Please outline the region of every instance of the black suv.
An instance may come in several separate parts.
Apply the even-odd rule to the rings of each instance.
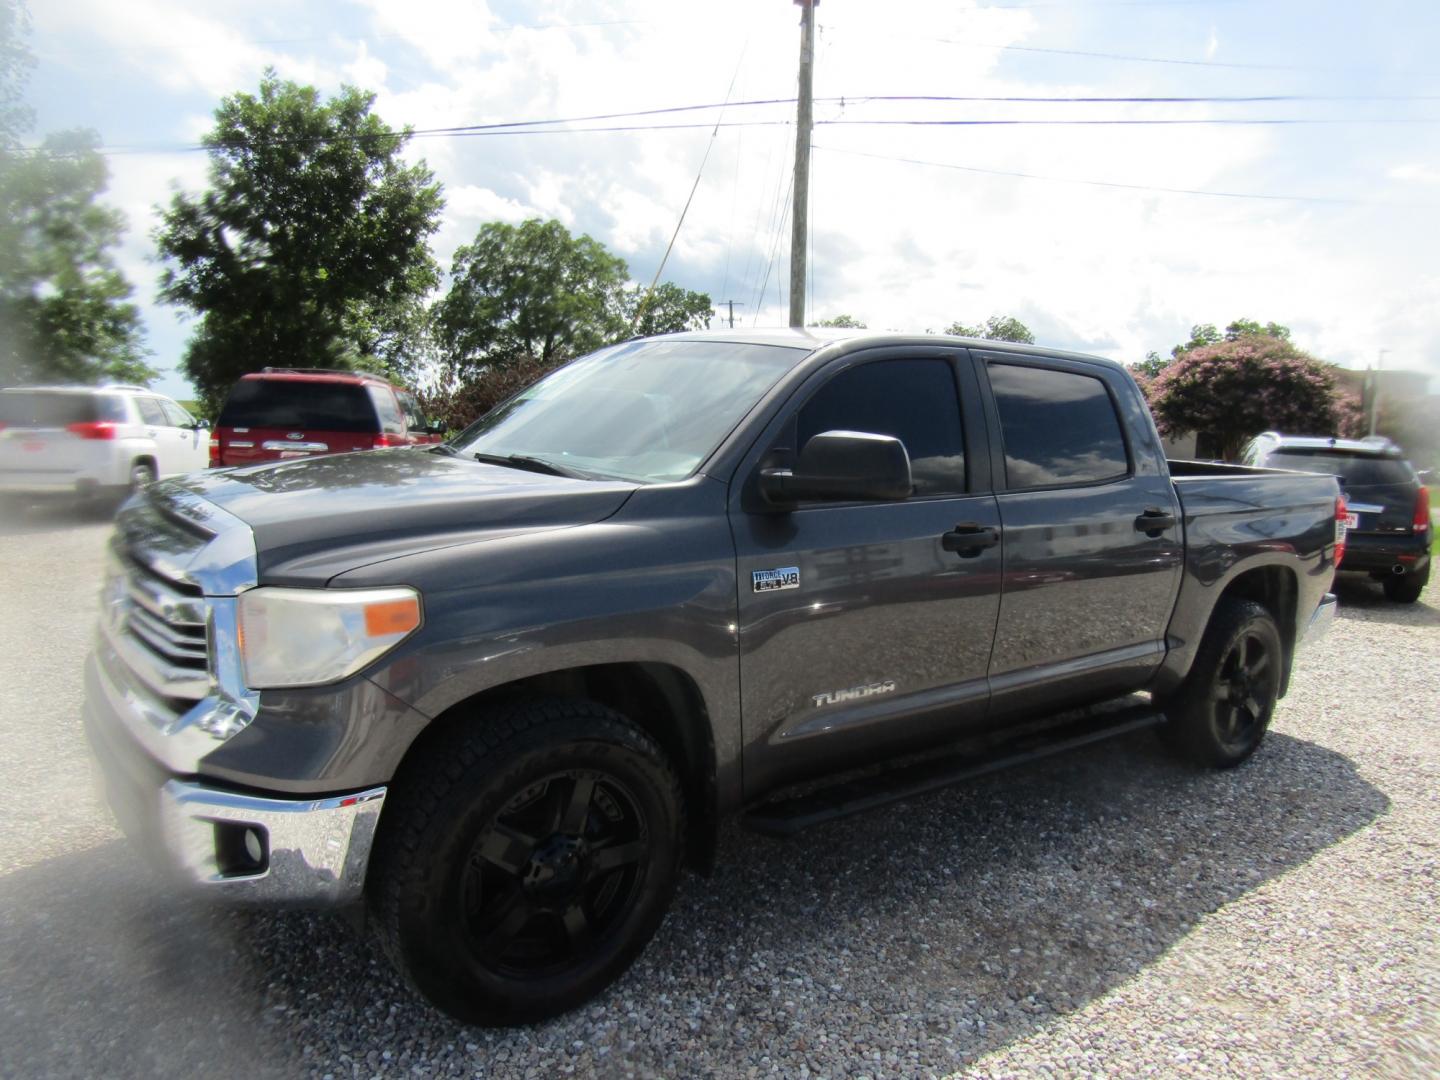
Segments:
[[[1346,546],[1340,570],[1366,572],[1383,583],[1387,598],[1404,604],[1417,602],[1429,579],[1431,535],[1429,492],[1395,443],[1379,436],[1356,440],[1290,436],[1266,431],[1247,444],[1242,458],[1243,464],[1337,475],[1348,507]]]

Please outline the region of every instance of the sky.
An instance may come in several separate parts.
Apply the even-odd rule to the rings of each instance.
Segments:
[[[1022,319],[1042,344],[1132,362],[1188,339],[1191,325],[1245,318],[1288,325],[1301,348],[1345,367],[1421,370],[1440,377],[1440,5],[1428,0],[931,0],[823,0],[817,7],[807,321],[848,313],[878,330],[925,331],[1005,313]],[[788,0],[485,3],[481,0],[253,0],[245,5],[189,0],[31,0],[36,134],[78,126],[98,130],[110,157],[109,200],[130,220],[120,262],[135,287],[161,391],[191,397],[178,366],[191,326],[178,310],[158,303],[153,228],[175,191],[202,191],[209,163],[195,148],[225,95],[256,91],[265,68],[330,94],[346,83],[375,93],[375,113],[391,126],[430,129],[705,106],[702,110],[548,126],[532,134],[417,135],[405,155],[426,161],[444,185],[446,208],[432,247],[443,268],[484,223],[546,216],[594,237],[626,260],[633,280],[650,283],[695,188],[662,278],[734,305],[736,325],[784,325],[788,316],[789,201],[800,9]],[[1206,101],[1095,102],[1078,98],[1202,98]],[[1067,98],[1063,101],[913,100],[920,98]]]

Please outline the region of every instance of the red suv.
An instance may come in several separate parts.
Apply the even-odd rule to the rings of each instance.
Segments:
[[[429,423],[420,413],[414,395],[376,375],[341,370],[267,367],[260,372],[244,375],[229,394],[210,443],[210,466],[236,466],[332,453],[440,442],[442,429]]]

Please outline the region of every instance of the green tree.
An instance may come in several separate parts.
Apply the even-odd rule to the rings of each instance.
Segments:
[[[647,336],[707,329],[714,308],[709,294],[686,290],[670,282],[663,282],[647,293],[639,286],[625,295],[624,306],[626,319],[634,336]]]
[[[1172,360],[1161,357],[1158,352],[1152,350],[1146,353],[1145,360],[1128,365],[1129,369],[1136,378],[1144,380],[1154,378],[1170,364]]]
[[[186,350],[183,367],[208,405],[213,405],[241,374],[269,365],[380,367],[401,378],[411,376],[423,349],[424,297],[438,282],[439,270],[428,249],[428,237],[437,230],[443,202],[440,186],[425,163],[407,166],[399,157],[410,133],[393,131],[371,112],[374,96],[351,86],[324,102],[314,88],[284,81],[267,70],[257,95],[241,92],[223,100],[215,113],[216,127],[203,139],[210,155],[210,186],[202,195],[177,194],[154,238],[167,264],[161,279],[161,296],[196,313],[201,320]]]
[[[1031,344],[1035,341],[1033,334],[1023,322],[1011,316],[991,315],[982,326],[974,327],[958,322],[953,323],[945,329],[944,334],[966,337]]]
[[[92,383],[107,379],[147,383],[157,373],[145,363],[138,310],[129,300],[132,290],[112,257],[123,235],[124,215],[97,202],[108,184],[108,170],[94,133],[79,130],[48,135],[40,147],[27,151],[18,142],[33,120],[24,100],[26,81],[33,62],[23,36],[29,25],[23,8],[9,0],[0,0],[0,384],[49,381]]]
[[[1190,340],[1173,348],[1171,353],[1172,357],[1177,358],[1195,349],[1217,344],[1223,341],[1235,341],[1246,336],[1266,336],[1289,342],[1291,332],[1289,328],[1273,322],[1262,325],[1256,321],[1242,318],[1228,324],[1223,334],[1212,324],[1197,324],[1192,327]]]
[[[625,286],[629,276],[625,262],[588,235],[574,237],[559,221],[535,219],[514,225],[494,221],[481,227],[473,243],[457,249],[451,273],[452,285],[435,310],[436,333],[456,376],[465,381],[487,368],[532,361],[550,365],[631,335],[625,315]]]
[[[1235,461],[1245,441],[1264,430],[1273,429],[1300,435],[1332,435],[1338,431],[1342,418],[1334,377],[1328,366],[1306,354],[1285,338],[1268,334],[1242,334],[1233,339],[1191,347],[1147,384],[1146,390],[1159,430],[1171,438],[1190,432],[1206,432],[1217,439],[1223,459]]]
[[[823,319],[810,325],[822,328],[857,329],[867,329],[867,324],[848,314],[842,314]]]

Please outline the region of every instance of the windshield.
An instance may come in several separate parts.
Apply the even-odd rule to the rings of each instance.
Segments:
[[[1410,467],[1403,459],[1373,455],[1361,455],[1322,450],[1311,451],[1292,449],[1271,455],[1267,462],[1270,467],[1336,475],[1342,477],[1348,485],[1357,486],[1410,482],[1412,478]]]
[[[728,342],[651,340],[618,345],[590,355],[563,367],[491,411],[462,433],[451,446],[460,453],[485,455],[490,459],[517,455],[590,476],[650,482],[674,481],[689,476],[779,378],[806,354],[806,350]]]
[[[101,420],[123,421],[125,417],[124,409],[118,398],[110,395],[40,391],[8,390],[0,394],[0,426],[31,427],[62,427],[71,423]]]

